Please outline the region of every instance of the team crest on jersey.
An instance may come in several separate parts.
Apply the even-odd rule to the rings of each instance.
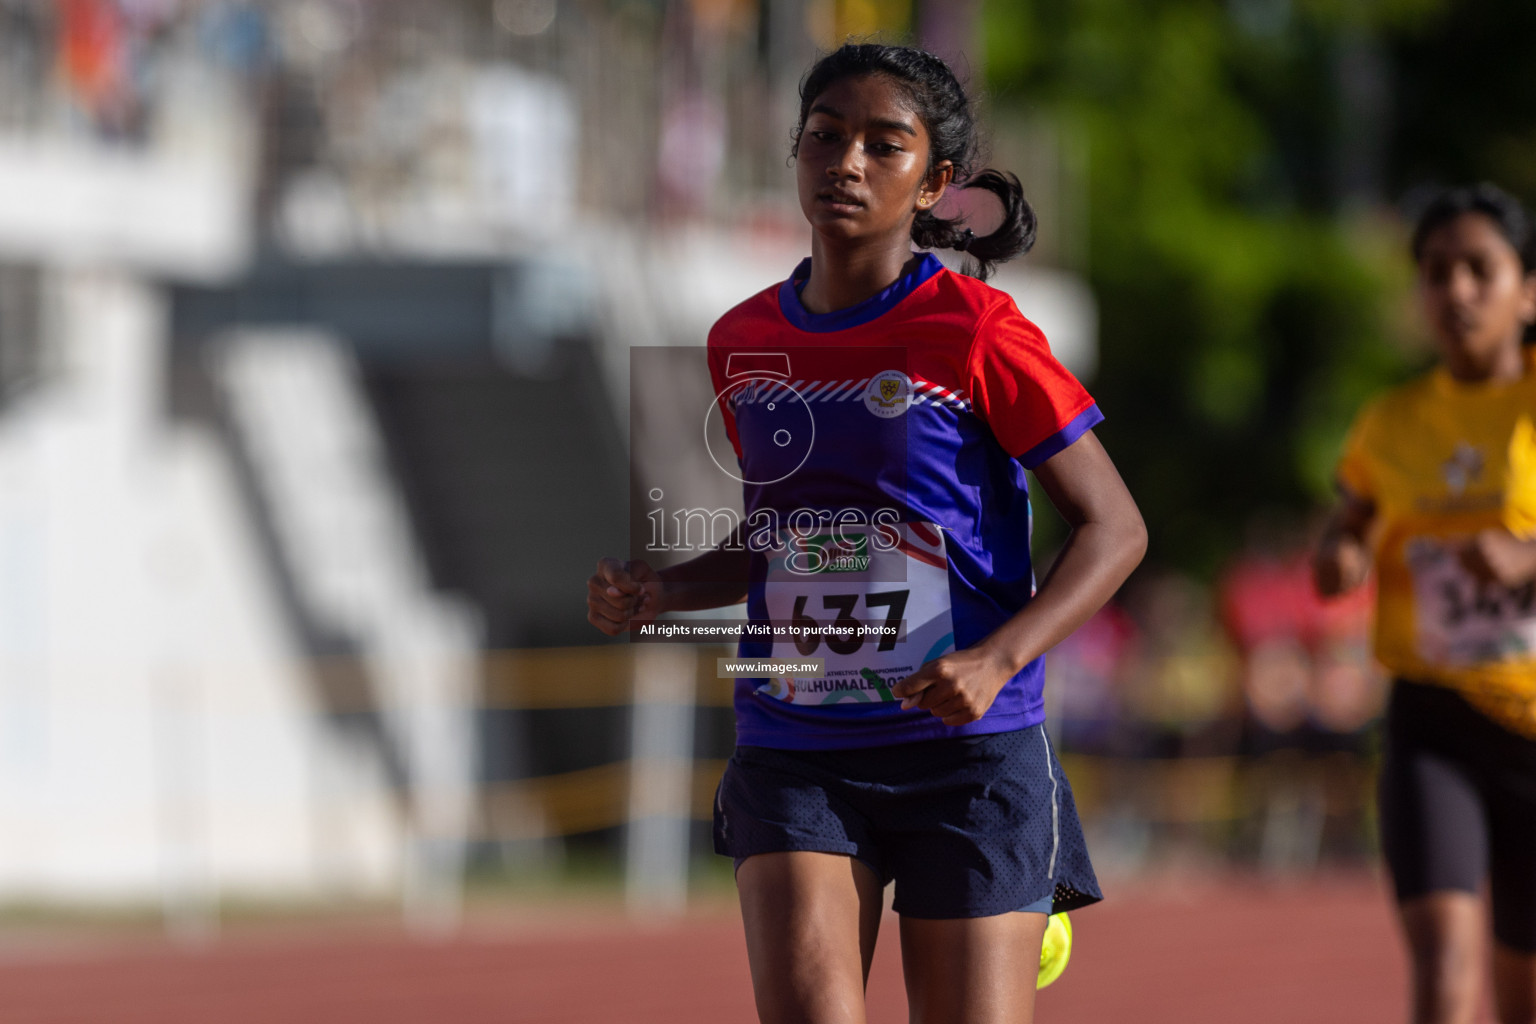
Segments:
[[[1485,463],[1484,457],[1479,449],[1463,440],[1457,444],[1451,457],[1443,463],[1441,469],[1443,479],[1452,495],[1461,496],[1469,486],[1481,477]]]
[[[906,413],[912,392],[911,378],[899,370],[886,370],[871,378],[865,390],[863,398],[867,409],[880,418],[893,418]]]

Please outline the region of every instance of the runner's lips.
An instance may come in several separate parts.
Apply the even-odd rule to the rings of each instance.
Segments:
[[[856,207],[863,207],[863,202],[852,194],[837,190],[828,189],[817,193],[817,199],[833,205],[842,205]]]
[[[1477,317],[1468,314],[1458,313],[1450,313],[1442,318],[1442,323],[1451,331],[1456,334],[1463,335],[1475,331],[1478,325]]]

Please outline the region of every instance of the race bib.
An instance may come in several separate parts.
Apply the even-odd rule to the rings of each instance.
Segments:
[[[1461,563],[1456,551],[1466,538],[1417,538],[1409,541],[1404,554],[1413,578],[1417,653],[1428,664],[1454,666],[1528,660],[1536,653],[1536,582],[1514,587],[1477,580]]]
[[[944,532],[928,523],[903,523],[873,527],[855,526],[810,536],[782,532],[780,554],[771,560],[765,587],[767,610],[775,625],[789,625],[792,636],[774,639],[774,658],[817,658],[824,662],[823,678],[775,677],[758,688],[759,694],[802,706],[895,701],[889,689],[927,662],[955,649]]]

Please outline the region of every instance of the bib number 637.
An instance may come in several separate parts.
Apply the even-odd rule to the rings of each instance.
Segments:
[[[811,594],[800,594],[795,598],[791,623],[797,630],[794,640],[797,651],[804,657],[816,652],[824,639],[829,652],[840,655],[854,654],[861,649],[868,638],[862,630],[866,623],[854,617],[861,598],[868,609],[885,608],[885,618],[876,651],[889,651],[895,649],[901,622],[907,605],[909,589],[874,593],[828,594],[821,596],[822,610],[834,612],[835,616],[827,625],[833,628],[823,635],[824,625],[806,613],[806,605]]]

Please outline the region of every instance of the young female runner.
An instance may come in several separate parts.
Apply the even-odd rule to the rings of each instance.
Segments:
[[[1423,309],[1441,354],[1438,369],[1368,404],[1352,428],[1337,474],[1341,499],[1314,559],[1318,590],[1329,596],[1362,584],[1374,558],[1378,579],[1376,652],[1395,678],[1386,716],[1386,748],[1379,790],[1382,840],[1412,961],[1414,1022],[1472,1022],[1477,1012],[1485,968],[1483,883],[1491,887],[1495,1003],[1503,1024],[1536,1023],[1536,601],[1536,544],[1529,489],[1536,485],[1532,425],[1536,412],[1536,373],[1522,337],[1536,316],[1531,223],[1517,202],[1490,185],[1440,193],[1421,216],[1411,240]]]
[[[793,154],[801,207],[812,229],[812,254],[787,280],[732,309],[710,332],[709,357],[725,428],[735,446],[747,513],[742,532],[720,548],[660,573],[641,561],[603,560],[588,585],[589,620],[612,635],[668,611],[747,602],[750,622],[795,626],[795,637],[741,643],[741,656],[816,657],[824,672],[737,680],[737,748],[717,792],[715,847],[734,858],[757,1006],[763,1022],[859,1022],[885,885],[893,880],[912,1021],[1030,1022],[1046,915],[1100,899],[1068,787],[1043,731],[1042,656],[1110,598],[1142,556],[1147,538],[1138,511],[1092,429],[1102,415],[1007,296],[976,279],[1032,244],[1035,220],[1013,176],[973,169],[976,129],[966,94],[942,60],[912,48],[851,44],[822,59],[804,80]],[[1029,551],[1028,467],[1073,529],[1036,593]],[[994,192],[1006,210],[1002,226],[982,238],[933,210],[951,184]],[[912,245],[966,250],[976,276],[954,274]],[[901,635],[861,636],[848,630],[859,623],[900,623]]]

